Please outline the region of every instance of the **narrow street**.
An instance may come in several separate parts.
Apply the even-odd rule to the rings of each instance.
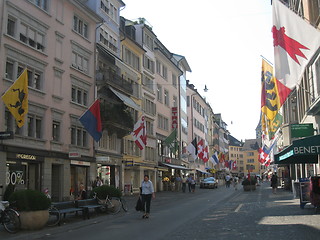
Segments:
[[[320,233],[320,214],[316,215],[313,207],[308,203],[304,209],[299,208],[299,199],[292,199],[292,193],[279,189],[277,194],[272,194],[269,183],[264,183],[253,192],[244,192],[240,185],[238,192],[231,188],[220,187],[216,189],[197,189],[195,193],[160,192],[152,203],[150,219],[141,219],[141,213],[134,211],[136,197],[127,197],[130,209],[128,213],[120,212],[117,216],[107,215],[94,216],[88,220],[77,218],[68,219],[61,227],[46,228],[40,231],[23,231],[15,235],[8,234],[1,228],[0,239],[88,239],[92,240],[101,239],[186,239],[267,239],[273,238],[280,239],[317,239]]]

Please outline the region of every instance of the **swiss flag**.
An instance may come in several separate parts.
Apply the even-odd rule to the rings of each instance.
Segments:
[[[201,159],[205,162],[207,162],[209,159],[208,152],[208,148],[207,143],[206,145],[202,139],[198,142],[197,148],[198,150],[198,157]]]

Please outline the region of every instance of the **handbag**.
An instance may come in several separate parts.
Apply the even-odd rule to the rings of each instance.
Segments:
[[[135,206],[136,211],[144,211],[144,209],[141,197],[140,195],[137,201],[136,206],[136,208]]]

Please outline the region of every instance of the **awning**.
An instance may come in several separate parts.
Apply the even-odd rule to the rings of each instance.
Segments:
[[[196,171],[198,171],[204,174],[211,174],[207,172],[197,168],[196,167]]]
[[[318,163],[318,156],[320,153],[320,135],[314,135],[316,136],[307,137],[297,140],[293,141],[293,143],[279,153],[274,155],[275,159],[275,164],[289,164],[312,163]]]
[[[171,164],[165,163],[161,163],[161,164],[166,166],[170,168],[184,170],[193,170],[188,168],[187,168],[183,166]]]
[[[134,108],[134,109],[139,111],[140,110],[140,106],[135,103],[131,98],[121,93],[110,86],[109,85],[110,90],[118,97],[128,106]]]

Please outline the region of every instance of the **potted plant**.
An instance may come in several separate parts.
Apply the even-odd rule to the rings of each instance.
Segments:
[[[45,196],[45,194],[39,191],[29,189],[25,190],[19,190],[11,194],[9,198],[9,202],[18,210],[20,214],[21,228],[28,230],[34,230],[43,228],[46,224],[48,220],[49,214],[48,210],[51,204],[51,200]]]
[[[244,179],[242,182],[243,187],[244,191],[252,191],[256,190],[256,185],[257,181],[254,177],[251,177]]]

